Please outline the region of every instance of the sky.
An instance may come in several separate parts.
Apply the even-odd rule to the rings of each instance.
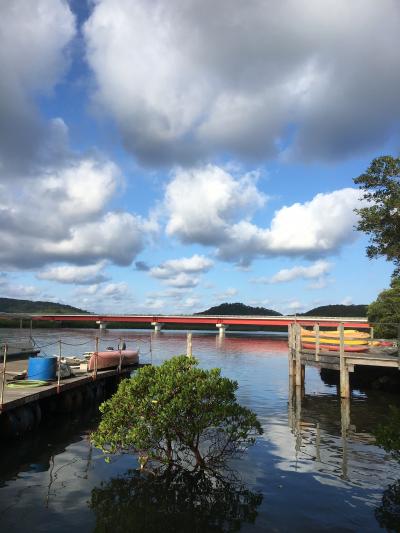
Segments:
[[[0,0],[0,296],[13,298],[56,301],[100,313],[193,313],[224,302],[241,302],[291,314],[328,304],[368,304],[389,284],[393,266],[383,259],[369,260],[364,256],[368,238],[355,230],[358,208],[363,205],[353,179],[365,172],[374,156],[400,154],[400,5],[398,0],[247,0],[12,0]]]

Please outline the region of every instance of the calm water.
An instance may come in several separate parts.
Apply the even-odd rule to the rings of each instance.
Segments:
[[[87,434],[96,426],[96,414],[88,412],[85,417],[65,418],[60,426],[50,427],[2,450],[0,477],[0,531],[190,531],[314,531],[382,531],[376,517],[385,514],[390,490],[400,477],[400,467],[374,444],[371,434],[379,421],[386,417],[388,404],[399,404],[400,397],[375,392],[367,396],[356,391],[349,406],[336,396],[336,387],[325,385],[316,369],[306,368],[306,390],[303,398],[295,398],[289,388],[286,341],[266,338],[264,334],[228,334],[222,341],[215,334],[193,333],[193,351],[204,368],[221,367],[224,375],[239,381],[238,401],[257,412],[265,433],[242,459],[233,465],[240,473],[246,492],[227,487],[210,487],[206,497],[200,495],[196,518],[185,507],[185,491],[190,492],[194,488],[182,486],[175,491],[172,505],[165,485],[150,478],[146,479],[128,471],[136,468],[136,458],[127,456],[116,457],[107,465],[98,451],[90,447]],[[158,364],[173,355],[186,352],[186,332],[122,332],[113,330],[102,340],[102,346],[116,346],[119,334],[130,340],[127,347],[140,346],[143,360]],[[62,345],[65,355],[77,355],[94,347],[94,331],[35,331],[35,338],[48,354],[56,353],[56,346],[50,345],[61,336],[70,345]],[[229,521],[230,514],[236,519]]]

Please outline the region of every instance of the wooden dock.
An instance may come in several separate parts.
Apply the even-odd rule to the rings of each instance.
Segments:
[[[18,437],[35,428],[49,415],[56,413],[68,413],[84,409],[89,409],[91,405],[98,404],[115,391],[120,380],[129,377],[132,371],[144,365],[125,366],[118,368],[90,372],[78,369],[73,370],[74,375],[39,387],[23,387],[23,380],[13,380],[12,376],[25,370],[28,363],[27,359],[7,361],[7,373],[3,374],[3,365],[0,365],[0,375],[8,377],[1,385],[0,420],[0,442],[4,439]],[[22,385],[12,388],[6,385],[18,382]],[[60,420],[64,419],[61,415]]]
[[[128,377],[134,367],[129,366],[122,367],[120,371],[117,369],[106,370],[102,371],[98,370],[95,378],[93,374],[83,370],[74,370],[74,376],[62,379],[59,385],[56,381],[44,386],[29,388],[8,388],[6,383],[4,389],[3,401],[0,407],[1,413],[14,409],[20,406],[46,398],[80,387],[84,385],[102,381],[114,377]],[[7,372],[12,373],[19,373],[26,369],[28,361],[26,359],[10,361],[7,364]],[[3,365],[0,365],[0,375],[3,370]],[[13,383],[10,378],[7,383]]]
[[[399,348],[385,348],[377,346],[370,346],[367,352],[362,352],[346,351],[345,338],[347,341],[357,340],[345,336],[344,324],[342,322],[338,327],[339,335],[336,339],[338,343],[338,351],[332,351],[324,349],[318,323],[314,328],[315,338],[315,349],[308,349],[303,346],[301,331],[301,327],[298,323],[289,327],[289,374],[292,378],[296,386],[304,387],[305,367],[307,365],[325,369],[338,370],[340,373],[340,396],[343,398],[349,398],[351,394],[350,390],[349,373],[354,372],[354,368],[358,365],[378,367],[387,367],[400,369],[400,363]],[[325,338],[329,338],[329,334],[325,334]],[[366,340],[372,340],[372,338]]]

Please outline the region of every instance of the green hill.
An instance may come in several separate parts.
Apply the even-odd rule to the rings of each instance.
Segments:
[[[306,312],[301,314],[301,316],[309,316],[332,317],[366,317],[367,313],[368,305],[346,305],[339,304],[335,305],[327,305],[314,308]]]
[[[25,313],[29,314],[32,313],[55,314],[87,314],[88,312],[78,308],[68,305],[51,302],[23,300],[8,298],[0,298],[0,313]]]
[[[242,303],[224,303],[210,308],[201,312],[195,314],[198,315],[240,315],[263,316],[281,316],[281,313],[276,311],[261,307],[254,307],[246,305]]]

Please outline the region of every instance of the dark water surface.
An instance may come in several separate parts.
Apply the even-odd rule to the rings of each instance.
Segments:
[[[265,433],[234,467],[240,472],[244,487],[197,486],[197,508],[187,504],[195,487],[182,483],[174,488],[172,497],[165,481],[137,475],[135,457],[114,457],[108,465],[97,450],[91,448],[87,436],[97,423],[96,413],[88,411],[83,415],[63,416],[62,423],[25,437],[23,441],[1,448],[0,487],[0,531],[73,531],[189,531],[279,531],[381,531],[379,520],[391,513],[390,498],[400,476],[399,465],[373,444],[372,434],[377,424],[387,417],[389,404],[399,405],[399,397],[378,392],[366,395],[354,390],[350,405],[337,397],[336,388],[323,383],[317,370],[307,367],[305,393],[302,398],[289,388],[286,340],[266,338],[265,334],[228,334],[221,340],[215,334],[195,332],[193,336],[193,351],[204,368],[221,367],[223,375],[239,381],[239,402],[256,411]],[[141,347],[142,360],[158,364],[169,357],[186,351],[186,333],[166,331],[156,334],[148,332],[124,332],[111,330],[103,340],[102,346],[116,345],[115,337],[122,335],[129,340],[128,347]],[[43,331],[35,330],[34,335],[39,345],[50,344],[61,337],[72,345],[62,345],[65,355],[78,355],[93,348],[95,332],[78,330]],[[58,347],[50,345],[42,349],[49,354],[56,353]]]

